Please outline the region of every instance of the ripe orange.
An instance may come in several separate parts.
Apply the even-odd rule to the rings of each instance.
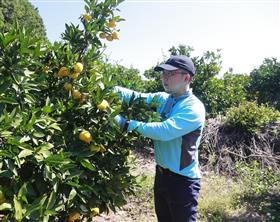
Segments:
[[[117,32],[113,32],[112,35],[113,39],[119,39],[119,33]]]
[[[80,219],[80,215],[81,216],[79,212],[74,212],[70,214],[68,218],[68,222],[74,222],[76,220]]]
[[[96,216],[100,214],[100,209],[97,207],[93,208],[91,208],[92,216]]]
[[[83,19],[88,22],[89,21],[93,18],[92,17],[91,15],[87,13],[88,14],[84,14],[83,17]]]
[[[89,131],[85,130],[83,130],[79,135],[79,139],[84,142],[89,143],[92,141],[92,137]]]
[[[102,32],[99,34],[99,36],[101,39],[105,39],[107,37],[106,33]]]
[[[116,21],[114,20],[110,20],[107,25],[109,26],[107,27],[114,28],[116,27]]]
[[[82,95],[78,90],[73,90],[72,93],[73,98],[77,100],[81,99]]]
[[[109,104],[107,100],[104,100],[99,104],[97,106],[98,109],[103,111],[107,109],[109,106]]]
[[[79,73],[82,72],[83,68],[83,64],[79,62],[78,62],[73,66],[75,73]]]
[[[107,36],[106,37],[107,41],[113,41],[113,36],[109,35]]]
[[[70,83],[66,83],[64,84],[64,88],[66,91],[70,91],[72,88],[72,84]]]
[[[58,73],[59,78],[60,77],[63,77],[68,76],[68,68],[66,67],[61,67]]]
[[[73,79],[77,79],[80,74],[79,72],[76,72],[70,75],[68,76]]]

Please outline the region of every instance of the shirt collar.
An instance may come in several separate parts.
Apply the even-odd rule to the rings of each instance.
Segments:
[[[188,97],[191,93],[192,92],[188,91],[186,92],[182,95],[176,98],[174,98],[174,103],[178,102],[179,101]]]

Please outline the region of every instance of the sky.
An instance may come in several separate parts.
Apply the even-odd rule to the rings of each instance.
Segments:
[[[221,48],[222,64],[222,69],[221,73],[225,72],[231,67],[234,73],[247,73],[260,66],[265,58],[277,57],[280,61],[280,0],[160,0],[126,0],[119,5],[119,11],[115,13],[126,20],[121,22],[117,26],[120,31],[120,40],[111,42],[107,42],[107,48],[105,52],[111,62],[118,63],[127,67],[133,67],[139,69],[141,73],[164,60],[164,56],[168,56],[168,48],[182,44],[188,45],[194,48],[193,56],[202,56],[205,51],[215,51]],[[84,2],[81,0],[28,0],[38,9],[46,28],[48,38],[52,42],[60,40],[61,33],[65,31],[65,23],[79,24],[79,16],[84,13]]]

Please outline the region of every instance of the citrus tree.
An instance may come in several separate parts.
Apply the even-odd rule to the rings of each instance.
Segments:
[[[110,0],[100,1],[93,1],[85,0],[85,13],[80,17],[81,25],[66,25],[66,30],[62,35],[62,41],[51,44],[39,40],[25,32],[23,28],[13,27],[8,31],[0,33],[0,213],[2,221],[79,221],[86,217],[95,216],[104,211],[113,210],[125,203],[125,194],[133,192],[134,177],[130,174],[128,161],[130,142],[128,136],[117,127],[113,120],[114,116],[120,112],[121,103],[117,96],[111,90],[113,76],[109,75],[106,66],[99,61],[105,43],[118,39],[117,23],[123,19],[113,13],[121,1]]]
[[[279,91],[280,85],[280,62],[276,59],[278,58],[266,58],[261,65],[250,73],[251,81],[250,88],[249,86],[251,97],[254,99],[260,104],[266,103],[274,107],[279,110],[280,110],[280,89]]]
[[[46,34],[45,28],[43,24],[42,18],[40,16],[38,12],[38,9],[33,6],[28,0],[12,0],[14,1],[6,0],[1,0],[0,3],[0,28],[10,27],[11,26],[16,22],[21,26],[25,27],[28,31],[41,38],[46,39],[47,39]]]

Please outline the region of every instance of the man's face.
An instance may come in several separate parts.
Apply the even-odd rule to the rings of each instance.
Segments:
[[[184,94],[186,87],[186,85],[189,84],[189,79],[190,81],[189,74],[179,69],[172,71],[164,70],[161,75],[162,82],[163,88],[164,86],[165,91],[176,96],[181,94],[183,92]]]

